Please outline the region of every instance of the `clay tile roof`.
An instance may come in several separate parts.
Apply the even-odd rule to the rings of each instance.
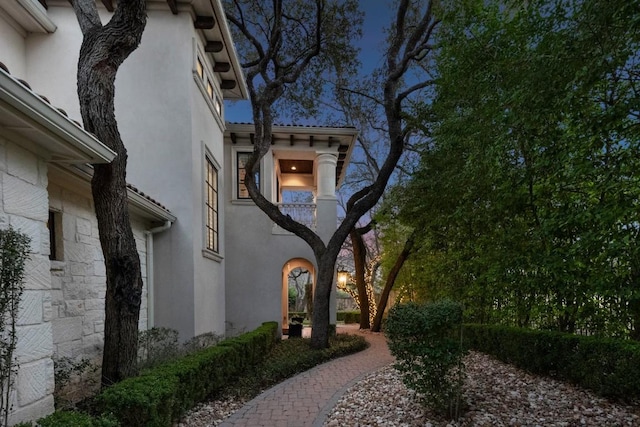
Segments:
[[[127,188],[128,188],[135,192],[159,207],[169,212],[170,212],[168,208],[167,208],[159,202],[154,199],[143,192],[131,184],[127,183]]]

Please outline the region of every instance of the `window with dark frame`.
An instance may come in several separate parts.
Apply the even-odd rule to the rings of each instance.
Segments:
[[[250,196],[246,187],[245,182],[246,171],[245,166],[248,160],[252,153],[250,152],[238,152],[237,155],[236,174],[237,172],[237,199],[250,199]],[[260,169],[258,166],[258,170],[255,173],[254,177],[257,187],[260,188]]]
[[[206,156],[206,242],[206,248],[214,252],[219,253],[218,205],[218,171],[211,160]]]
[[[61,212],[53,210],[49,210],[49,213],[47,225],[49,232],[49,248],[50,250],[49,259],[55,261],[62,261],[64,258],[64,254],[62,230],[62,223]]]

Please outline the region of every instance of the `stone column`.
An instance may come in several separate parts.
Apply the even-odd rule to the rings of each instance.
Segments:
[[[316,184],[317,188],[316,195],[317,232],[326,244],[334,233],[337,227],[337,198],[335,193],[336,183],[336,175],[337,155],[333,152],[318,152],[316,159],[316,169],[317,173]],[[336,286],[334,281],[331,295],[330,306],[330,324],[336,324]]]

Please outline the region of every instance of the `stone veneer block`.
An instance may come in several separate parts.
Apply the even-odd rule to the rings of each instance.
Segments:
[[[106,269],[105,265],[103,261],[97,261],[93,263],[94,271],[94,275],[98,277],[106,277]]]
[[[83,235],[87,236],[91,236],[92,235],[92,231],[91,222],[89,219],[78,217],[76,221],[76,229],[77,233]]]
[[[38,187],[23,180],[7,174],[3,174],[3,186],[2,186],[4,209],[5,213],[21,216],[39,221],[47,221],[48,217],[48,196],[46,188]]]
[[[16,348],[17,360],[20,365],[46,358],[50,358],[53,353],[52,332],[51,323],[45,323],[38,325],[17,327],[17,344]]]
[[[59,318],[53,321],[53,344],[58,344],[75,340],[81,339],[83,331],[82,317],[70,317],[68,318]]]
[[[103,293],[103,298],[96,298],[86,299],[85,302],[85,310],[89,311],[93,311],[94,310],[103,312],[105,308],[105,304],[104,295]]]
[[[84,315],[85,310],[84,305],[84,300],[65,300],[65,313],[66,317],[75,317]]]
[[[94,255],[93,251],[93,247],[85,244],[79,243],[72,241],[65,241],[64,248],[64,257],[65,261],[88,263],[93,262]]]
[[[18,408],[13,410],[9,419],[9,425],[13,425],[20,422],[35,420],[41,418],[54,412],[55,411],[53,394],[46,397],[25,407]]]
[[[21,179],[38,186],[39,182],[38,158],[32,153],[14,144],[10,144],[7,148],[6,154],[7,156],[7,171],[10,175],[21,178]]]
[[[17,325],[21,326],[26,325],[40,324],[43,320],[43,306],[44,292],[40,291],[24,291],[19,306],[19,311],[17,321]]]
[[[25,290],[47,290],[51,289],[51,283],[50,262],[48,258],[42,255],[33,254],[25,261]]]
[[[42,399],[53,392],[54,388],[54,368],[53,361],[48,358],[29,364],[21,365],[16,382],[17,398],[19,406],[22,407]]]
[[[73,282],[71,283],[67,283],[63,285],[63,296],[64,300],[84,300],[86,296],[87,292],[87,288],[86,284],[79,282]]]
[[[89,192],[86,197],[73,191],[62,189],[62,196],[63,212],[66,214],[70,214],[79,217],[90,217],[93,213]],[[75,228],[71,230],[75,233],[76,229]]]
[[[9,218],[9,224],[15,229],[27,235],[30,239],[30,252],[35,253],[42,253],[42,228],[46,228],[43,222],[18,216],[10,215]],[[49,250],[47,247],[46,252],[48,256]],[[47,245],[48,243],[48,232],[47,234]]]

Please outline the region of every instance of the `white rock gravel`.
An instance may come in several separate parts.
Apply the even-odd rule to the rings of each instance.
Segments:
[[[483,354],[472,352],[465,359],[467,378],[464,385],[463,399],[467,404],[467,410],[456,423],[443,421],[423,409],[417,401],[415,393],[404,386],[397,371],[390,365],[367,376],[346,391],[325,422],[325,427],[347,426],[352,427],[378,426],[393,427],[444,427],[495,426],[568,427],[580,426],[615,427],[640,426],[640,404],[624,406],[596,396],[591,392],[551,379],[532,375]],[[205,427],[216,426],[242,406],[244,401],[229,398],[206,403],[193,410],[176,427]]]
[[[615,404],[590,392],[552,379],[535,376],[482,354],[473,352],[465,358],[467,376],[464,386],[463,398],[467,405],[467,410],[456,423],[443,421],[423,409],[418,403],[414,392],[404,386],[397,371],[389,366],[369,375],[349,389],[338,403],[324,425],[328,427],[341,426],[359,427],[364,426],[423,426],[427,427],[446,426],[450,427],[477,426],[538,426],[542,427],[579,426],[640,426],[640,406]]]

